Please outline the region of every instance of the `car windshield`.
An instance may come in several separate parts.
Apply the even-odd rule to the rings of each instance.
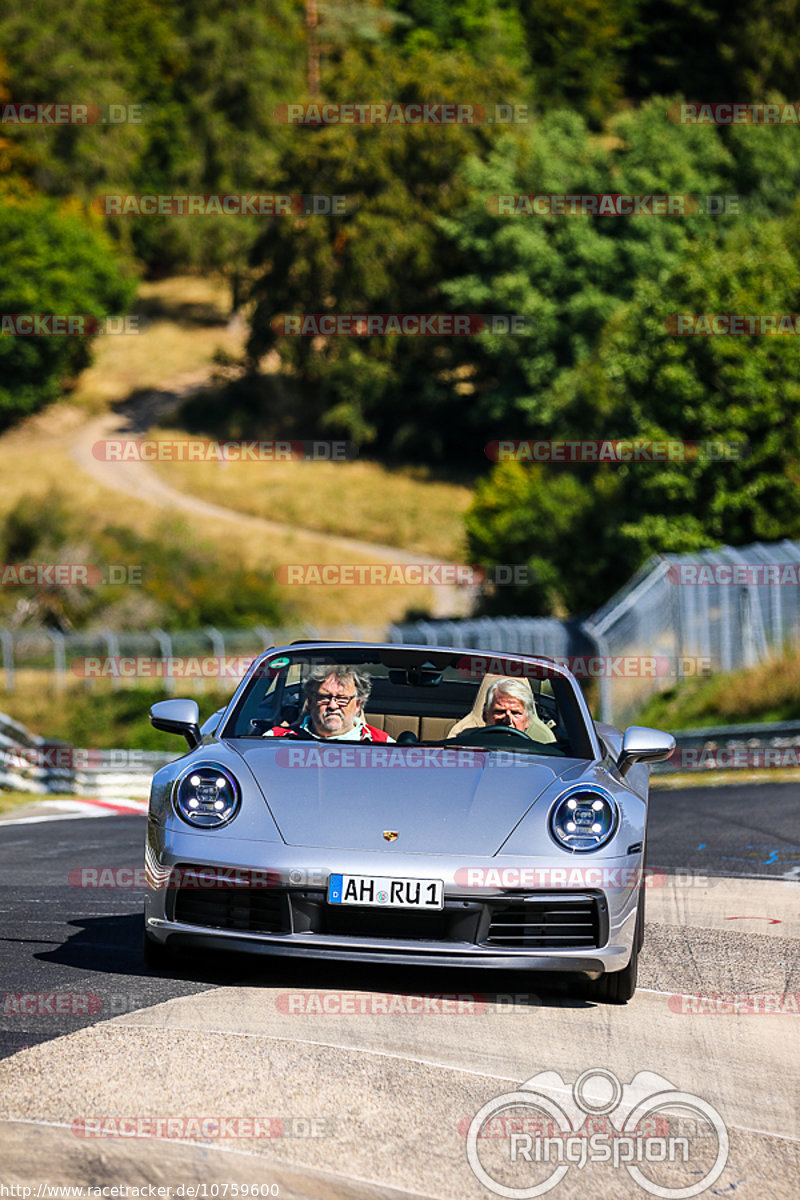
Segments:
[[[593,758],[592,742],[571,679],[546,659],[500,657],[468,651],[411,650],[403,647],[306,646],[279,650],[265,657],[244,686],[220,735],[225,738],[257,738],[284,733],[302,737],[315,737],[309,697],[327,669],[350,668],[370,691],[362,709],[367,725],[384,733],[392,743],[431,745],[565,757]],[[336,691],[344,698],[355,690],[351,678],[342,689],[327,684],[323,692]]]

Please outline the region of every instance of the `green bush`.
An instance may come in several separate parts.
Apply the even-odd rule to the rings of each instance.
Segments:
[[[123,313],[131,301],[135,285],[133,279],[126,277],[108,239],[92,229],[75,216],[64,214],[49,204],[20,205],[9,203],[0,208],[0,315],[67,315],[88,314],[97,318]],[[9,331],[16,327],[5,321],[0,337],[0,428],[56,399],[64,380],[78,374],[90,362],[90,336],[21,336]]]

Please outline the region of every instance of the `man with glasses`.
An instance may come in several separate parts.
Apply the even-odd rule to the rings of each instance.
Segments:
[[[300,719],[294,724],[273,727],[264,736],[310,737],[325,740],[380,742],[394,742],[393,738],[381,730],[367,723],[364,716],[364,706],[371,692],[371,678],[345,665],[314,667],[304,682],[305,705]]]

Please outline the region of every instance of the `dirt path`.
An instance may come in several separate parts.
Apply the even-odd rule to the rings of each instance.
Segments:
[[[261,538],[280,537],[306,538],[328,546],[344,554],[379,563],[433,565],[442,561],[394,547],[300,527],[247,514],[215,504],[171,486],[143,461],[109,462],[96,457],[93,450],[97,443],[107,439],[139,437],[161,417],[166,416],[183,398],[203,384],[207,378],[205,371],[175,378],[166,389],[142,392],[132,403],[89,420],[74,433],[71,449],[71,457],[91,477],[104,486],[171,512],[182,511],[198,520],[216,519],[231,522]],[[432,585],[419,590],[433,593],[432,617],[461,617],[469,615],[474,605],[476,589],[449,585]]]

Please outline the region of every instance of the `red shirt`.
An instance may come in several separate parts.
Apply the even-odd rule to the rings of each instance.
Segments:
[[[390,741],[388,733],[366,723],[362,725],[361,741],[383,743]],[[284,736],[297,737],[302,733],[306,733],[306,730],[297,725],[281,726],[274,727],[269,731],[272,736],[280,737]],[[345,739],[337,738],[319,738],[314,735],[315,740],[326,741],[339,741]]]

